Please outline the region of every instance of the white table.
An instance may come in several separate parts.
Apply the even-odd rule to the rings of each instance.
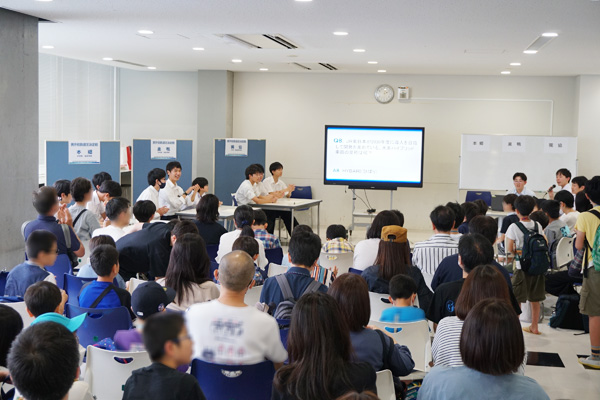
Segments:
[[[316,206],[318,210],[317,213],[317,233],[320,237],[320,205],[323,200],[315,199],[307,199],[285,198],[279,198],[276,203],[256,204],[251,205],[256,208],[260,208],[265,210],[269,210],[290,211],[291,213],[292,229],[293,231],[294,212],[300,210],[300,209],[311,208]],[[312,224],[312,217],[311,222]]]
[[[228,229],[228,222],[233,220],[235,208],[237,207],[233,206],[221,205],[218,210],[219,214],[219,220],[222,221],[224,226]],[[175,214],[181,219],[196,219],[196,211],[193,207],[192,209],[190,209],[178,212]]]

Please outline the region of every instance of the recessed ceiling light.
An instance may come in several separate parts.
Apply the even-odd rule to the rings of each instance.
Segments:
[[[512,74],[511,73],[511,71],[502,71],[501,74],[506,75]]]
[[[376,61],[368,61],[368,64],[378,64],[378,62]]]
[[[205,49],[201,47],[195,47],[191,49],[194,49],[192,50],[199,51],[204,51]]]
[[[362,53],[366,51],[367,50],[363,49],[358,48],[353,50],[353,51],[357,53]]]
[[[543,37],[557,37],[558,35],[558,33],[552,32],[547,32],[542,34]]]
[[[348,34],[348,32],[342,31],[337,31],[332,33],[335,35],[338,36],[347,36]]]
[[[138,33],[144,35],[149,35],[154,34],[154,32],[150,30],[138,30]]]
[[[153,66],[148,66],[147,69],[152,70],[156,70],[157,68]]]
[[[377,71],[379,73],[383,73],[388,72],[386,70],[382,69]]]
[[[258,70],[263,71],[268,71],[268,68],[261,68]]]
[[[510,66],[521,66],[521,63],[517,62],[512,62],[514,63],[510,63]]]
[[[231,61],[234,63],[240,63],[243,61],[240,59],[232,59]]]
[[[102,60],[107,61],[113,61],[113,58],[108,57],[104,57],[103,59],[102,57]]]
[[[54,49],[54,46],[50,45],[45,45],[41,47],[44,49]]]
[[[539,51],[535,50],[526,50],[522,52],[525,54],[535,54]]]

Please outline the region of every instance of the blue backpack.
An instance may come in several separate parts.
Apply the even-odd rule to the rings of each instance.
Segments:
[[[551,261],[549,251],[548,244],[544,236],[538,232],[536,222],[533,230],[529,230],[520,222],[516,222],[517,227],[523,232],[524,236],[522,251],[522,253],[519,259],[522,271],[530,275],[542,275],[546,273],[551,265]]]

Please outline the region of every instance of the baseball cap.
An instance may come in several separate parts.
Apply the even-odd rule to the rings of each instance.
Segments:
[[[72,318],[68,318],[62,315],[53,312],[49,312],[41,315],[36,318],[31,324],[32,325],[39,323],[46,322],[54,322],[62,325],[68,329],[69,331],[74,332],[82,325],[85,319],[87,314],[85,313]]]
[[[407,229],[397,225],[391,225],[382,227],[381,236],[381,241],[389,241],[397,243],[407,243]]]
[[[154,281],[150,281],[140,285],[133,291],[131,302],[132,308],[135,315],[141,318],[146,318],[153,314],[163,311],[167,305],[173,301],[177,293],[173,289],[162,286]]]

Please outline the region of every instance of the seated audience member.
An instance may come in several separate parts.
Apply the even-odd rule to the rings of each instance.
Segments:
[[[345,253],[354,253],[354,247],[348,240],[348,234],[346,229],[343,225],[335,224],[328,227],[326,233],[326,242],[323,246],[321,251],[324,253],[330,253],[334,254]]]
[[[87,203],[87,209],[91,212],[96,216],[98,220],[103,220],[106,218],[105,211],[105,204],[108,200],[107,196],[108,197],[107,193],[100,193],[99,190],[101,186],[104,181],[112,180],[111,175],[106,172],[101,172],[94,175],[92,179],[92,182],[94,190],[91,200]]]
[[[533,211],[529,216],[531,220],[537,222],[541,226],[542,230],[546,228],[547,227],[549,223],[549,219],[547,215],[543,211],[539,210],[537,211]]]
[[[73,201],[70,188],[71,184],[70,180],[57,180],[53,185],[57,193],[59,204],[67,206]]]
[[[207,245],[218,245],[223,234],[227,233],[227,229],[218,222],[219,212],[219,201],[218,197],[212,194],[206,194],[201,198],[196,207],[196,218],[194,221],[198,229],[200,235],[204,240]]]
[[[483,397],[490,400],[516,399],[525,400],[550,400],[545,392],[533,379],[516,373],[523,362],[525,347],[520,323],[514,311],[504,300],[494,299],[487,299],[481,301],[474,306],[464,320],[459,347],[464,366],[458,367],[435,366],[426,376],[419,391],[418,398],[422,400],[457,399],[475,399]]]
[[[107,235],[101,235],[90,239],[88,246],[90,252],[100,245],[109,245],[116,248],[115,242],[113,238]],[[77,277],[84,278],[97,278],[98,276],[92,267],[88,259],[88,262],[81,266],[77,274]],[[126,287],[125,282],[119,273],[115,278],[120,288],[125,289]]]
[[[501,299],[510,305],[510,300],[508,288],[502,276],[496,268],[490,265],[480,265],[472,270],[465,280],[456,302],[455,310],[456,316],[445,317],[439,322],[433,342],[432,349],[434,365],[441,365],[451,367],[455,367],[463,365],[459,347],[461,330],[465,319],[470,310],[481,300],[489,298]]]
[[[584,190],[588,181],[588,179],[584,176],[577,176],[571,179],[571,190],[573,195],[575,195]]]
[[[236,227],[234,231],[223,234],[220,239],[217,255],[215,261],[219,264],[222,257],[230,252],[234,241],[244,232],[244,236],[253,236],[252,225],[254,222],[254,212],[251,206],[243,205],[237,207],[234,212],[234,223]],[[264,246],[261,240],[256,239],[259,246],[259,251],[258,266],[262,269],[264,269],[268,263],[264,251]]]
[[[193,206],[192,199],[196,194],[199,188],[191,186],[185,191],[177,184],[181,176],[182,167],[178,161],[170,161],[166,167],[166,171],[168,178],[166,182],[165,187],[160,189],[159,194],[159,202],[158,207],[167,207],[168,211],[160,217],[163,220],[171,220],[177,218],[176,213],[192,206]]]
[[[4,296],[23,296],[29,286],[39,281],[47,281],[56,284],[56,277],[51,273],[46,270],[46,267],[53,266],[57,258],[57,241],[55,236],[51,232],[40,230],[38,231],[33,231],[29,236],[26,243],[26,251],[28,260],[9,271],[6,281]]]
[[[459,233],[464,234],[469,233],[468,229],[468,225],[472,218],[480,214],[480,208],[473,202],[466,202],[460,205],[464,215],[464,220],[462,224],[458,228]]]
[[[258,243],[252,237],[246,236],[240,236],[233,244],[232,251],[240,250],[245,252],[252,258],[255,265],[255,274],[254,276],[255,286],[260,286],[264,284],[264,281],[267,277],[267,273],[256,265],[256,260],[258,259],[259,251]]]
[[[390,210],[398,217],[399,221],[399,226],[404,227],[405,218],[403,213],[400,211],[396,209],[392,209],[394,210]]]
[[[86,205],[91,201],[92,195],[92,183],[86,178],[79,177],[72,180],[70,190],[75,204],[68,208],[72,217],[74,230],[78,237],[83,241],[88,241],[91,239],[93,232],[101,227],[97,216],[86,208]]]
[[[8,358],[8,368],[17,392],[14,398],[31,400],[40,399],[75,399],[68,394],[79,374],[79,366],[80,356],[77,339],[71,331],[61,324],[54,322],[41,322],[30,326],[19,335],[13,343]]]
[[[116,241],[127,234],[124,229],[128,226],[131,219],[130,207],[130,203],[126,198],[118,197],[110,200],[106,205],[106,213],[107,217],[110,221],[110,225],[96,230],[93,232],[92,237],[103,235],[111,236]]]
[[[171,304],[167,306],[170,310],[179,311],[184,311],[192,305],[198,303],[212,300],[218,298],[219,294],[219,290],[210,275],[210,261],[206,251],[206,247],[200,235],[196,233],[190,233],[180,236],[174,244],[171,252],[170,259],[165,278],[158,279],[157,283],[174,289],[176,293],[175,299]]]
[[[113,246],[107,245],[98,245],[92,252],[90,256],[90,262],[92,267],[98,276],[97,280],[88,283],[83,286],[79,295],[79,303],[81,307],[86,308],[108,309],[123,306],[130,310],[131,306],[131,296],[128,291],[114,286],[113,281],[119,272],[119,256],[118,252]]]
[[[418,267],[421,271],[428,287],[431,287],[431,283],[434,275],[441,261],[446,257],[458,253],[458,243],[450,237],[450,233],[455,221],[455,216],[450,208],[443,206],[438,206],[429,214],[433,229],[435,233],[432,237],[425,241],[416,243],[413,251],[412,262],[414,266]]]
[[[277,371],[274,378],[274,383],[271,400],[309,399],[332,400],[352,390],[359,391],[370,390],[376,393],[376,371],[369,363],[352,361],[352,346],[348,327],[335,300],[327,294],[317,292],[308,294],[299,299],[293,310],[287,345],[289,353],[290,363]]]
[[[177,313],[159,313],[148,318],[144,324],[143,333],[144,344],[152,362],[150,366],[135,370],[128,379],[124,387],[123,400],[144,400],[151,398],[166,400],[177,400],[181,399],[206,400],[204,395],[195,377],[189,374],[179,372],[176,368],[189,364],[192,360],[193,343],[185,324],[184,317]]]
[[[129,330],[120,330],[115,333],[114,342],[117,349],[123,351],[144,351],[145,349],[143,342],[142,334],[144,323],[149,317],[157,313],[164,312],[166,308],[175,298],[176,294],[175,290],[167,287],[163,287],[154,281],[149,281],[141,284],[134,290],[131,296],[131,308],[136,317],[134,328]]]
[[[297,234],[295,232],[291,237],[289,247],[289,260],[292,265],[284,275],[289,285],[295,300],[299,299],[309,287],[314,280],[311,273],[315,266],[320,255],[321,245],[321,240],[315,233],[302,232]],[[270,309],[275,310],[278,304],[284,300],[282,290],[274,275],[265,281],[260,297],[260,302],[268,305]],[[326,293],[328,287],[322,284],[316,290]]]
[[[575,195],[575,206],[577,211],[581,213],[582,213],[589,210],[593,208],[593,206],[589,199],[587,197],[584,191],[581,191]]]
[[[17,336],[23,329],[23,321],[19,313],[11,307],[1,304],[0,305],[0,378],[4,379],[6,376],[1,374],[6,373],[7,357],[12,343]]]
[[[514,186],[513,189],[507,191],[506,195],[513,194],[517,196],[527,195],[535,197],[535,193],[526,187],[527,182],[527,178],[526,173],[518,172],[513,175],[513,182]]]
[[[439,285],[447,282],[460,281],[463,277],[463,271],[459,264],[459,254],[454,254],[443,259],[435,273],[432,283],[432,287],[435,291]],[[469,228],[470,233],[477,233],[482,235],[493,244],[496,237],[498,224],[492,217],[486,216],[477,216],[470,221]],[[504,277],[510,289],[512,289],[512,285],[509,272],[501,265],[495,261],[490,261],[490,264],[494,265]]]
[[[261,204],[274,203],[277,199],[276,195],[269,194],[265,191],[263,195],[257,187],[258,183],[261,182],[263,174],[261,174],[260,170],[254,163],[246,168],[245,173],[245,179],[238,188],[235,194],[235,199],[238,205]]]
[[[474,201],[474,204],[479,208],[479,212],[478,215],[482,215],[484,216],[486,215],[489,208],[489,207],[486,202],[482,199],[478,199]]]
[[[552,250],[554,242],[566,236],[570,235],[569,229],[564,221],[560,220],[560,203],[555,200],[546,200],[542,205],[542,210],[546,215],[548,217],[549,223],[544,229],[544,234],[548,242],[548,247]]]
[[[396,225],[400,226],[400,221],[397,215],[393,211],[385,210],[377,214],[366,233],[366,240],[363,240],[356,244],[354,252],[353,268],[362,271],[371,266],[374,265],[378,252],[380,239],[381,239],[381,231],[384,226]]]
[[[381,231],[381,240],[379,244],[379,250],[374,265],[364,270],[361,276],[366,280],[370,292],[389,294],[389,281],[395,276],[399,274],[407,275],[414,279],[417,285],[417,291],[419,298],[420,307],[427,310],[432,297],[432,293],[427,286],[420,270],[416,266],[411,266],[410,251],[407,240],[407,230],[399,226],[384,226]]]
[[[574,206],[575,200],[576,195],[570,195],[567,191],[562,191],[555,194],[555,200],[559,202],[561,215],[560,220],[564,222],[568,226],[571,233],[574,233],[574,228],[578,215],[579,217],[580,212],[575,210]]]
[[[254,263],[248,254],[242,251],[233,251],[223,257],[216,275],[221,284],[221,292],[217,300],[194,305],[186,312],[188,330],[195,344],[194,349],[194,357],[208,362],[220,364],[255,364],[267,360],[272,361],[278,369],[287,358],[287,353],[281,342],[278,325],[274,318],[244,303],[245,293],[254,286]],[[235,351],[226,351],[222,349],[235,349]]]
[[[565,190],[572,194],[572,186],[570,182],[572,176],[570,171],[565,168],[560,168],[556,173],[556,179],[557,191],[552,186],[548,190],[548,194],[550,199],[554,199],[555,193]]]
[[[197,207],[198,203],[200,202],[201,198],[208,194],[209,188],[209,183],[207,179],[203,177],[196,177],[192,182],[192,187],[197,188],[195,195],[195,197],[193,192],[190,199],[194,208]]]
[[[370,316],[370,303],[367,284],[364,279],[357,275],[347,273],[340,276],[333,282],[328,292],[337,302],[342,316],[350,333],[350,339],[355,355],[355,361],[369,363],[377,372],[388,368],[395,377],[409,375],[415,365],[408,348],[396,343],[393,337],[389,336],[385,331],[368,327]],[[395,384],[397,397],[402,398],[403,386],[396,377]]]
[[[502,205],[503,207],[503,211],[508,214],[503,218],[501,227],[500,232],[496,241],[498,244],[498,253],[500,262],[505,260],[505,250],[504,245],[505,235],[508,228],[512,223],[520,221],[515,211],[514,202],[518,196],[515,194],[508,194],[503,197]]]
[[[477,233],[467,234],[462,236],[459,242],[459,255],[458,262],[463,271],[463,279],[441,284],[436,288],[429,308],[426,313],[428,319],[437,325],[442,318],[455,315],[455,304],[458,297],[464,284],[465,279],[474,268],[480,265],[492,264],[494,255],[492,243],[489,238]],[[519,304],[516,300],[510,288],[509,293],[511,299],[511,303],[518,314],[521,313]]]
[[[66,293],[54,284],[44,281],[39,281],[29,287],[25,293],[24,298],[27,311],[30,316],[36,318],[43,314],[50,313],[54,313],[62,315],[64,312],[64,307],[68,297]]]
[[[464,214],[460,205],[456,202],[449,202],[445,205],[452,210],[455,216],[455,219],[450,235],[454,240],[459,241],[461,234],[458,229],[461,224],[463,223],[464,219]]]
[[[262,242],[265,250],[270,249],[280,248],[281,246],[279,239],[274,235],[267,231],[269,224],[267,220],[267,216],[263,210],[259,209],[260,210],[254,210],[254,221],[252,225],[252,229],[254,230],[254,237]]]
[[[408,275],[399,274],[392,277],[389,283],[389,300],[393,306],[383,311],[379,320],[385,322],[392,322],[396,323],[407,322],[413,322],[423,320],[426,318],[424,310],[414,305],[417,297],[417,285],[414,280]]]
[[[33,196],[33,205],[38,213],[37,219],[28,222],[24,228],[23,233],[26,241],[33,231],[39,230],[48,231],[54,234],[56,238],[58,253],[59,255],[68,254],[69,250],[74,253],[77,257],[83,257],[85,254],[85,250],[79,239],[73,230],[72,221],[66,213],[63,205],[60,209],[55,189],[51,187],[45,186],[34,191]],[[68,233],[70,235],[71,247],[67,249],[67,243],[65,238]],[[64,229],[62,225],[68,226],[68,229]],[[59,220],[64,222],[59,224]],[[58,219],[54,217],[57,215]]]
[[[600,292],[598,289],[600,286],[600,271],[597,270],[598,264],[594,258],[592,253],[589,249],[590,246],[596,251],[598,229],[600,226],[600,218],[597,213],[600,213],[600,176],[595,176],[586,183],[584,194],[589,200],[593,207],[589,212],[582,212],[578,218],[575,226],[576,236],[575,246],[577,250],[582,250],[587,246],[588,248],[587,255],[582,264],[588,267],[583,270],[583,283],[581,293],[580,312],[589,317],[589,325],[591,348],[590,357],[578,359],[580,364],[600,370]]]
[[[149,185],[139,196],[136,201],[136,203],[142,201],[151,201],[154,205],[156,209],[153,219],[159,219],[170,210],[167,206],[159,207],[159,193],[160,189],[164,188],[166,184],[166,174],[164,170],[160,168],[155,168],[148,172],[147,179]],[[145,222],[144,220],[139,222]]]

